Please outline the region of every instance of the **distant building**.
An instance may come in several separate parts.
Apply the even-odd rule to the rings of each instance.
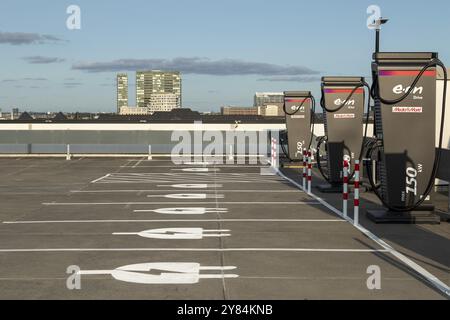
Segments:
[[[157,93],[152,95],[151,94],[149,106],[148,104],[149,113],[153,114],[155,112],[168,112],[173,110],[174,109],[179,108],[179,99],[177,95],[173,93]]]
[[[11,120],[14,120],[19,118],[20,114],[19,108],[13,108],[11,114]]]
[[[273,104],[266,104],[268,105],[258,107],[259,111],[259,114],[266,117],[280,116],[284,116],[283,105],[282,103],[275,103]]]
[[[128,105],[128,78],[127,74],[118,74],[117,77],[117,111],[119,114],[122,107],[127,107]]]
[[[254,107],[262,107],[268,105],[283,103],[284,103],[284,94],[281,92],[256,92],[254,96]]]
[[[136,74],[136,106],[140,108],[150,108],[150,112],[154,112],[160,110],[169,111],[175,108],[181,108],[182,104],[182,89],[180,72],[148,71],[138,71]],[[162,94],[171,94],[166,96]]]
[[[227,106],[223,106],[225,107],[221,107],[221,114],[224,115],[257,115],[259,114],[258,107],[243,107]]]
[[[147,107],[140,107],[126,106],[122,106],[119,111],[119,114],[122,115],[148,115],[149,113],[149,111]]]
[[[23,112],[18,118],[17,120],[25,121],[34,120],[34,118],[27,112]]]

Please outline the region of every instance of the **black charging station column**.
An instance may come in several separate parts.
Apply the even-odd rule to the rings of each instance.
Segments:
[[[308,149],[311,138],[311,106],[312,108],[311,92],[307,91],[286,91],[284,94],[284,108],[286,115],[286,124],[288,140],[288,150],[289,158],[293,161],[302,161],[303,157],[303,150]]]
[[[406,208],[413,205],[423,198],[432,173],[436,152],[436,70],[434,66],[426,70],[411,92],[404,100],[394,104],[386,104],[381,101],[380,96],[384,101],[397,99],[406,93],[420,72],[433,58],[437,58],[437,53],[418,53],[402,52],[392,53],[380,52],[373,55],[372,71],[378,88],[374,98],[375,102],[375,123],[377,138],[381,142],[380,155],[381,155],[379,172],[381,183],[380,193],[384,202],[392,208]],[[435,214],[430,194],[420,207],[410,212],[402,212],[398,210],[367,211],[368,218],[377,223],[390,222],[410,223],[427,222],[439,222],[439,218]]]
[[[363,84],[364,82],[364,77],[344,77],[322,77],[322,98],[321,103],[324,110],[324,123],[327,146],[328,177],[326,178],[330,184],[318,186],[319,190],[326,193],[338,193],[342,192],[343,176],[342,178],[343,160],[347,160],[350,164],[350,173],[353,172],[355,160],[360,158],[361,147],[363,140],[363,122],[365,95]]]

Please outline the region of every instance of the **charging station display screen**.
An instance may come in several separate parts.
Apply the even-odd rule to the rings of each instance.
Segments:
[[[308,148],[311,138],[311,106],[312,102],[310,96],[310,92],[285,92],[284,105],[286,113],[286,124],[288,135],[288,151],[290,160],[299,161],[303,159],[303,150]]]

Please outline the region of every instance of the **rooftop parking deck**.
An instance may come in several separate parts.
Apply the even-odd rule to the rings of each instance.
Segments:
[[[2,198],[0,213],[0,299],[446,299],[446,295],[436,288],[414,265],[419,265],[446,285],[450,285],[450,225],[375,225],[364,218],[364,209],[379,206],[371,194],[362,194],[361,225],[373,233],[375,238],[369,237],[336,213],[340,210],[340,195],[312,196],[305,193],[289,180],[300,181],[299,169],[283,169],[280,175],[268,175],[265,165],[231,165],[194,162],[178,166],[163,158],[142,158],[120,159],[75,158],[70,161],[56,158],[34,158],[0,159],[0,191]],[[66,269],[70,266],[79,266],[81,290],[68,290]],[[379,266],[381,273],[381,290],[368,290],[369,266]],[[381,245],[382,241],[393,247],[394,252]],[[316,174],[314,183],[321,182]],[[116,268],[140,264],[136,267]]]

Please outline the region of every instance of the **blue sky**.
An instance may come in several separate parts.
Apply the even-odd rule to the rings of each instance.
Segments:
[[[280,0],[276,1],[230,0],[225,1],[203,0],[156,1],[152,0],[129,0],[125,1],[101,0],[64,1],[60,0],[1,0],[0,5],[0,109],[8,112],[13,106],[33,111],[115,111],[115,74],[120,70],[126,71],[130,78],[130,106],[135,104],[134,83],[135,69],[150,66],[180,67],[183,74],[183,106],[203,111],[218,110],[223,105],[251,105],[255,91],[311,90],[318,96],[320,83],[318,79],[323,75],[370,75],[370,59],[373,49],[374,33],[366,27],[367,7],[372,4],[380,6],[383,15],[392,19],[382,33],[382,49],[389,51],[438,51],[444,63],[450,64],[449,22],[450,2],[437,0],[419,1],[367,1],[363,0],[327,1]],[[66,28],[67,7],[73,4],[81,7],[81,30],[70,30]]]

